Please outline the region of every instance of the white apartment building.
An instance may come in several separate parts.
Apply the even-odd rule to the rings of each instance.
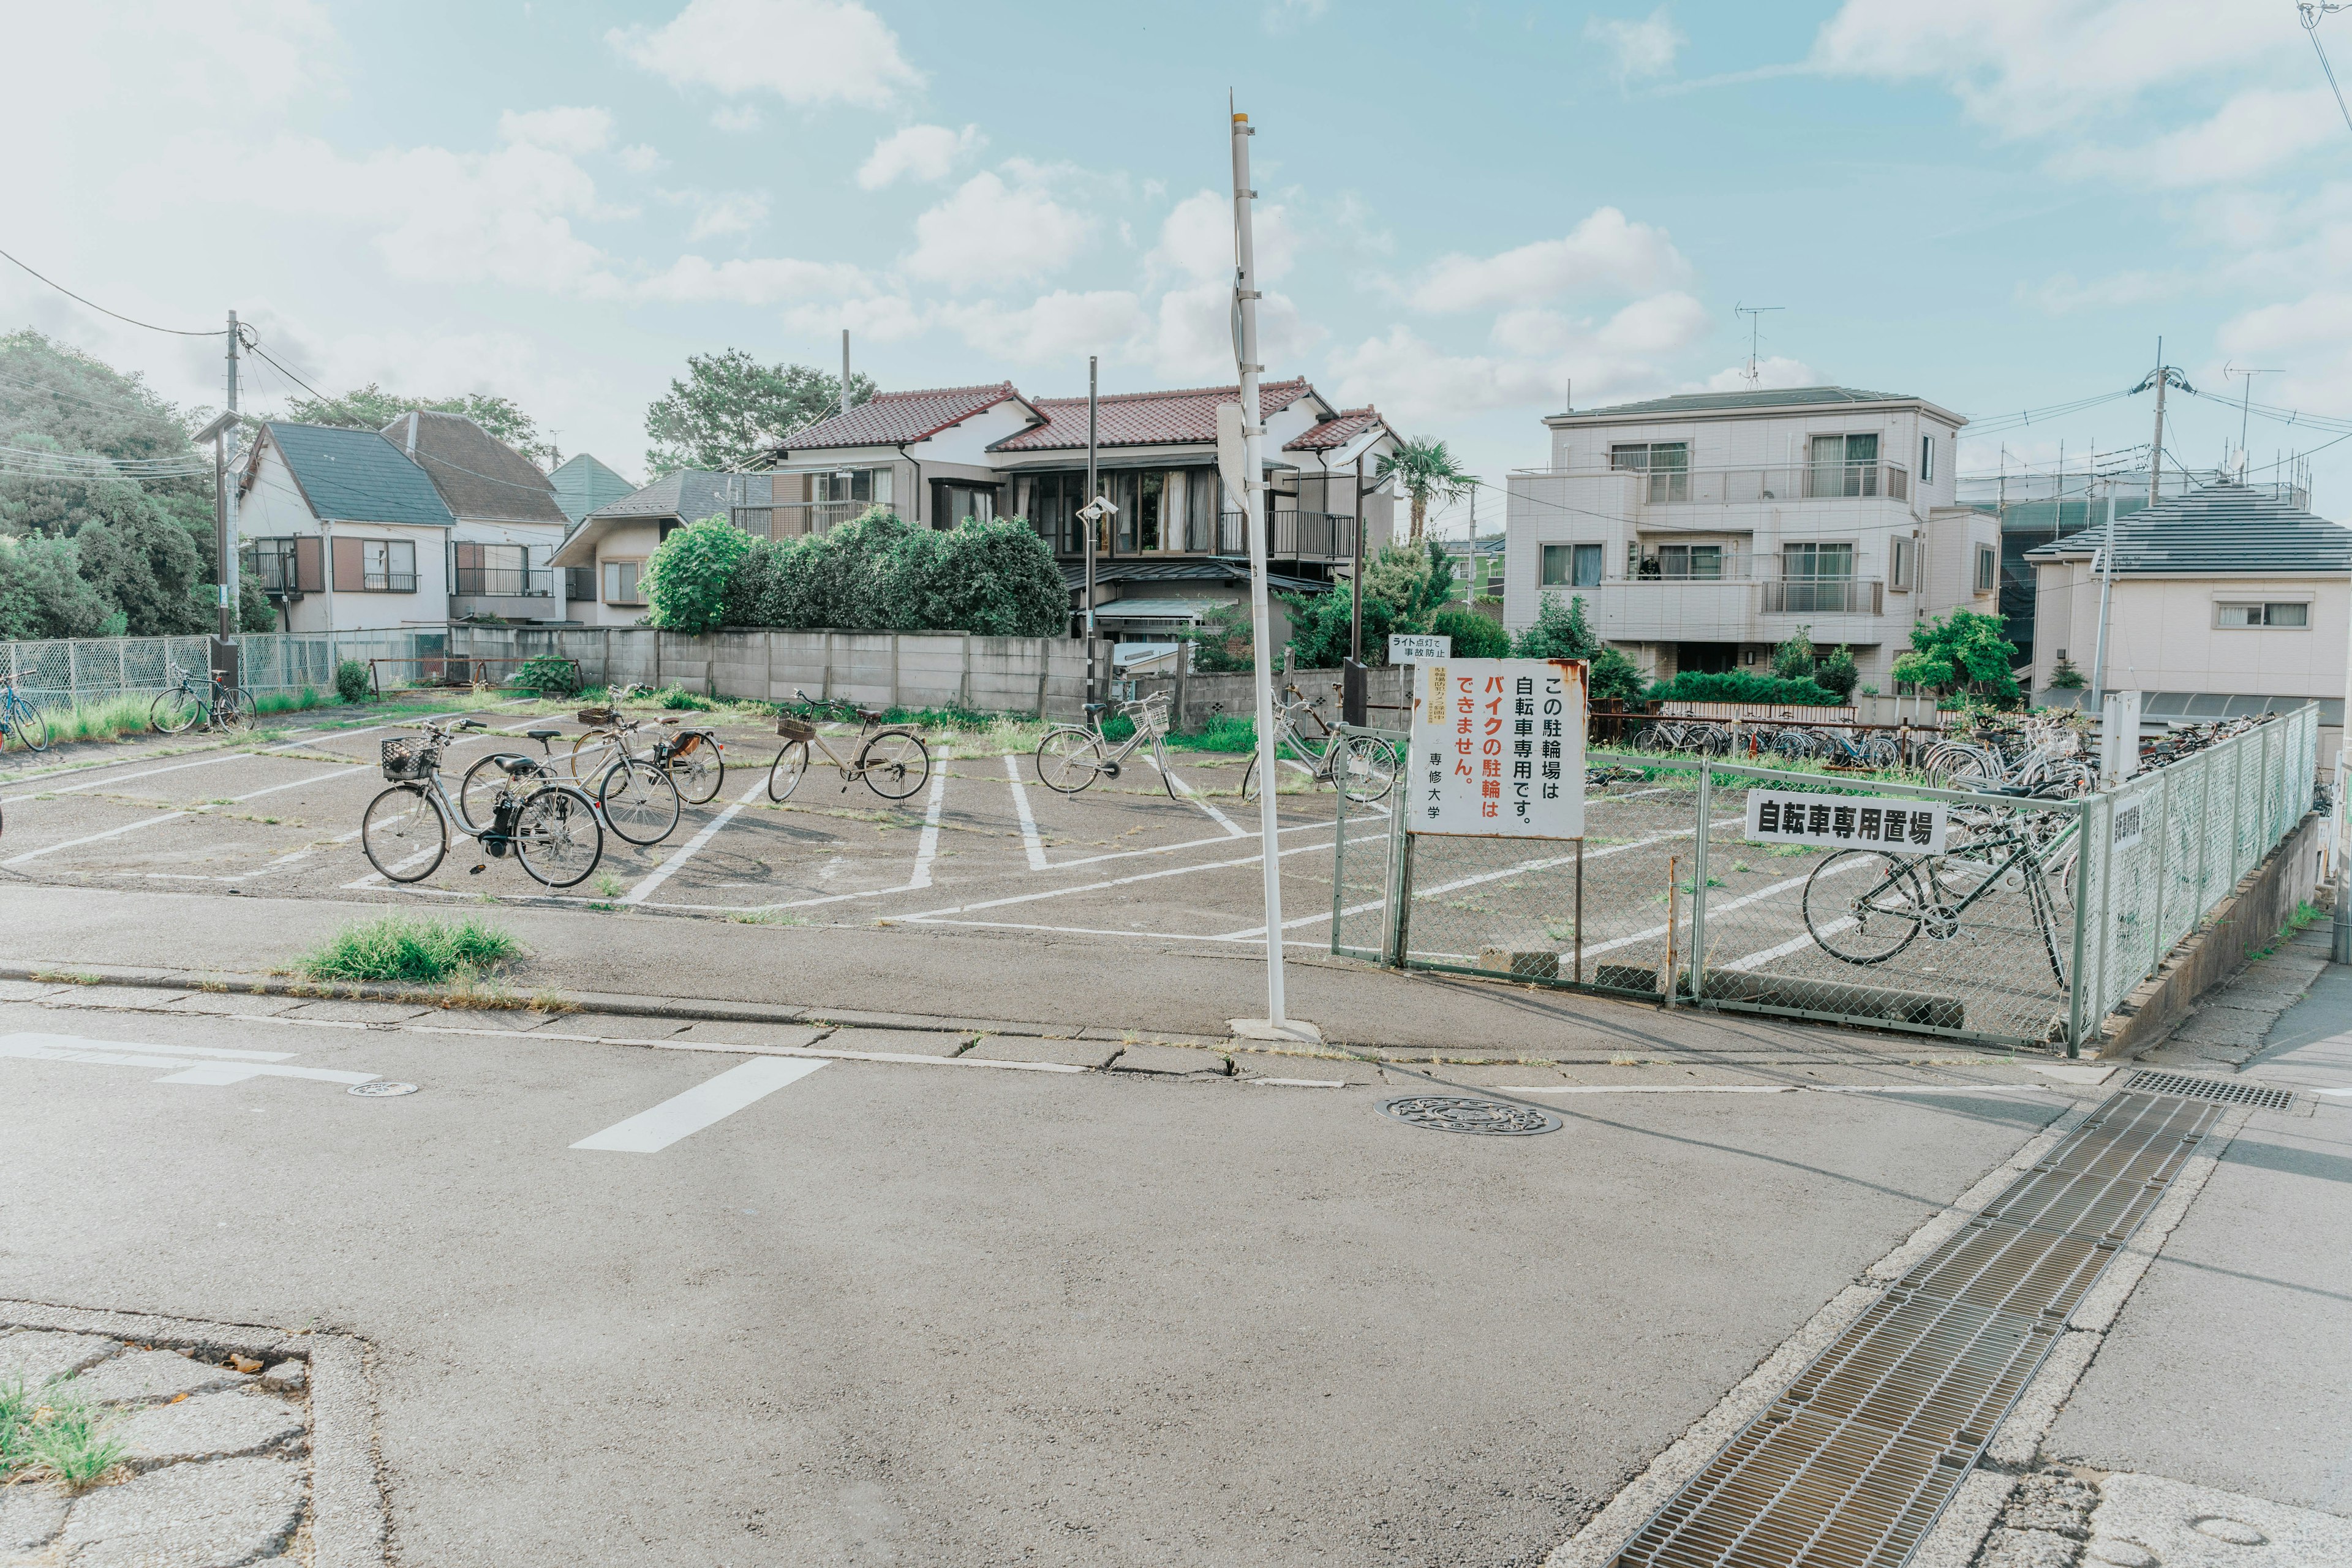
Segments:
[[[1891,691],[1891,663],[1908,647],[1911,626],[1958,608],[1996,612],[2000,543],[1998,519],[1956,503],[1952,466],[1961,416],[1919,398],[1830,385],[1791,389],[1693,394],[1545,417],[1552,437],[1549,467],[1515,471],[1507,482],[1505,625],[1515,630],[1533,621],[1546,593],[1580,595],[1594,631],[1661,679],[1684,670],[1767,669],[1772,647],[1804,626],[1817,647],[1851,647],[1864,684]]]

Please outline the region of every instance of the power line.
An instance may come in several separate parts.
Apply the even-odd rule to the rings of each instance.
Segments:
[[[247,346],[255,356],[271,365],[311,395],[320,404],[342,409],[347,415],[359,413],[347,401],[322,394],[281,363],[271,357],[254,342],[248,342]],[[438,453],[423,454],[436,464],[485,481],[544,495],[549,493],[544,478],[537,484],[484,474],[457,463]]]
[[[165,327],[131,318],[97,304],[40,273],[5,250],[0,250],[0,259],[5,259],[37,279],[88,308],[112,318],[141,328],[173,335],[204,337],[226,335],[226,328],[200,331]]]
[[[2347,7],[2336,0],[2303,0],[2298,5],[2300,20],[2314,47],[2348,129],[2352,129],[2352,107],[2347,107],[2343,91],[2317,35],[2316,28],[2319,22],[2326,16]]]

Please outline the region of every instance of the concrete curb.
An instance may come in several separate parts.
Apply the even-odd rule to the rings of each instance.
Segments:
[[[325,1331],[293,1332],[263,1326],[0,1300],[0,1327],[92,1333],[162,1347],[243,1355],[268,1363],[295,1358],[309,1364],[310,1508],[314,1568],[384,1568],[389,1562],[384,1500],[375,1453],[374,1405],[367,1374],[365,1343],[354,1336]]]

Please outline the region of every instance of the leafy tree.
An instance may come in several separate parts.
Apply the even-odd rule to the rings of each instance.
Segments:
[[[659,628],[689,633],[711,632],[722,624],[729,576],[751,549],[750,537],[725,519],[714,516],[674,531],[648,558],[641,577],[650,624]]]
[[[919,535],[938,542],[938,552],[921,585],[914,629],[948,629],[996,637],[1062,636],[1067,628],[1069,593],[1062,572],[1045,541],[1024,520],[1009,518],[987,521],[967,521],[951,531]]]
[[[669,390],[646,409],[647,464],[655,477],[683,468],[724,470],[744,467],[779,444],[785,436],[838,409],[841,399],[840,377],[814,367],[782,363],[767,366],[739,348],[714,354],[688,355],[687,377],[671,381]],[[877,389],[870,378],[853,373],[849,384],[852,405],[869,402]]]
[[[1439,611],[1432,619],[1431,632],[1451,637],[1453,657],[1462,658],[1492,658],[1507,657],[1511,650],[1510,639],[1498,622],[1478,612],[1455,607]]]
[[[1537,618],[1516,637],[1512,651],[1517,658],[1590,659],[1599,651],[1600,640],[1588,626],[1583,597],[1550,593],[1542,595]]]
[[[1633,704],[1642,701],[1648,682],[1640,668],[1630,657],[1615,647],[1602,647],[1592,657],[1589,675],[1589,696],[1595,701],[1617,701]]]
[[[2069,658],[2062,656],[2053,664],[2050,679],[2051,688],[2060,689],[2080,689],[2087,683],[2083,673]]]
[[[1804,680],[1813,677],[1818,660],[1815,648],[1810,638],[1810,626],[1801,626],[1794,634],[1777,647],[1772,656],[1772,668],[1775,675],[1787,680]]]
[[[1397,479],[1406,491],[1410,503],[1410,545],[1417,547],[1423,542],[1427,512],[1433,500],[1449,503],[1465,497],[1479,480],[1461,468],[1441,438],[1415,437],[1401,442],[1395,450],[1382,456],[1374,473],[1379,480]]]
[[[0,536],[0,637],[16,640],[96,637],[113,612],[80,574],[78,548],[72,540],[37,535],[20,539]]]
[[[552,437],[541,432],[535,421],[509,399],[497,395],[472,393],[440,398],[414,397],[386,391],[373,382],[333,398],[296,397],[289,400],[285,417],[293,422],[378,431],[412,410],[455,414],[471,418],[489,435],[546,467],[554,467],[562,458]]]
[[[2005,706],[2014,705],[2020,697],[2012,670],[2017,650],[2002,634],[2002,622],[1997,616],[1956,609],[1947,618],[1916,623],[1910,633],[1911,650],[1897,658],[1891,671],[1896,682],[1945,694],[1960,694],[1995,700]]]
[[[216,626],[216,618],[204,609],[205,562],[189,535],[156,501],[127,484],[102,491],[74,537],[80,574],[99,597],[121,614],[127,633],[142,636],[196,633]]]
[[[1279,593],[1276,595],[1288,611],[1292,632],[1289,645],[1296,668],[1337,669],[1349,654],[1352,636],[1353,584],[1343,584],[1319,595]],[[1401,629],[1399,606],[1366,585],[1362,634],[1365,662],[1369,668],[1385,665],[1387,637]]]
[[[246,633],[272,633],[279,630],[279,617],[257,578],[242,573],[239,577],[239,597],[237,629]],[[215,616],[208,625],[216,625],[216,608],[212,591],[214,584],[198,584],[196,592],[205,615]]]
[[[1717,702],[1742,702],[1774,705],[1839,706],[1836,697],[1814,681],[1762,676],[1737,670],[1719,672],[1685,671],[1653,688],[1648,695],[1654,699]]]
[[[1843,701],[1849,701],[1860,679],[1858,667],[1848,647],[1843,645],[1815,666],[1812,678],[1817,683],[1835,695]]]
[[[1245,601],[1234,601],[1215,608],[1187,638],[1194,644],[1193,668],[1205,673],[1250,673],[1255,671],[1255,639],[1251,605]]]

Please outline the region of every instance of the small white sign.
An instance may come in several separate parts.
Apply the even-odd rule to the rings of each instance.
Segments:
[[[1451,636],[1432,635],[1391,634],[1388,639],[1388,661],[1391,666],[1426,663],[1449,658],[1451,655]]]
[[[2148,812],[2155,792],[2152,786],[2142,788],[2114,802],[2112,821],[2112,848],[2118,851],[2137,847],[2146,837]]]
[[[1941,855],[1946,847],[1947,807],[1942,802],[1752,789],[1748,795],[1747,837],[1753,842],[1801,844],[1830,847],[1870,847],[1913,855]]]
[[[1409,830],[1420,834],[1542,839],[1582,837],[1588,666],[1581,660],[1451,659],[1421,667],[1415,676],[1411,735]]]

